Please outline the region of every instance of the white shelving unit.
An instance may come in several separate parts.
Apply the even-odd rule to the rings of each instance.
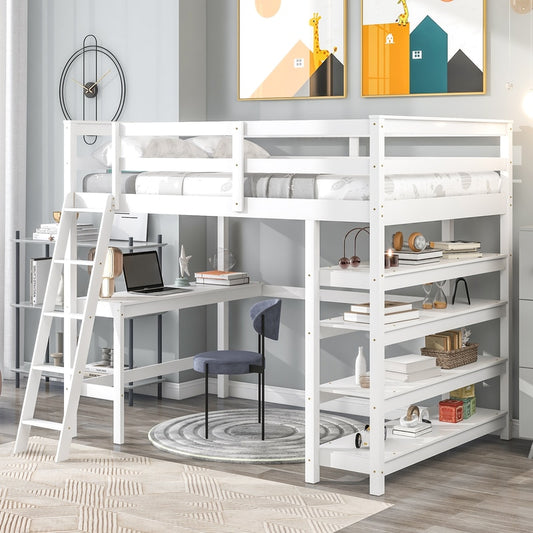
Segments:
[[[385,201],[384,176],[405,171],[403,158],[387,157],[385,148],[389,137],[417,137],[418,125],[414,124],[408,129],[399,124],[377,119],[370,127],[370,202],[368,219],[361,221],[370,226],[369,264],[343,270],[337,266],[320,268],[317,259],[320,255],[320,225],[316,222],[306,222],[306,411],[306,481],[317,482],[320,478],[320,465],[369,475],[369,490],[372,495],[384,495],[387,475],[489,433],[498,432],[502,438],[509,438],[509,311],[512,233],[512,211],[511,178],[512,128],[510,123],[489,133],[497,139],[502,170],[502,196],[494,203],[479,209],[457,198],[412,202],[403,210],[400,202]],[[391,246],[385,242],[385,231],[388,226],[436,221],[441,221],[441,240],[455,239],[454,221],[478,216],[498,217],[499,226],[499,251],[468,260],[445,260],[429,265],[384,268],[384,251]],[[437,332],[497,320],[499,324],[499,346],[481,346],[477,362],[450,370],[442,370],[440,376],[418,382],[402,383],[385,381],[385,347],[409,341],[421,341],[424,336]],[[486,409],[479,405],[475,415],[457,424],[443,423],[433,419],[432,432],[416,438],[393,436],[390,430],[384,439],[384,426],[397,424],[398,410],[446,395],[452,390],[493,378],[500,381],[498,409]],[[421,310],[419,319],[384,324],[384,302],[389,292],[439,281],[491,274],[499,275],[499,294],[497,299],[472,299],[471,304],[457,303],[444,309]],[[354,375],[329,382],[321,383],[319,368],[322,341],[330,337],[365,332],[369,339],[370,389],[356,385]],[[370,423],[369,448],[356,448],[354,436],[348,436],[323,445],[319,445],[318,422],[321,409],[333,410],[341,404],[350,406],[352,414],[368,416]],[[345,322],[342,316],[320,320],[320,304],[324,301],[340,301],[339,293],[346,293],[346,304],[356,290],[366,292],[371,311],[369,324]],[[433,136],[422,124],[420,136]],[[323,296],[331,292],[337,293],[334,300]],[[437,161],[421,158],[429,166]],[[440,172],[452,171],[443,167]]]

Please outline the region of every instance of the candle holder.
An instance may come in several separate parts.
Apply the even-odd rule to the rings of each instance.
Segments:
[[[391,266],[390,257],[391,259],[391,257],[388,252],[385,252],[384,257],[384,267],[385,269],[389,269]]]
[[[390,265],[391,268],[398,267],[399,265],[399,255],[394,253],[392,249],[389,249],[387,253],[389,257],[389,261]]]
[[[358,235],[363,231],[369,235],[369,226],[364,227],[358,227],[350,229],[344,236],[343,247],[343,257],[340,258],[338,262],[340,268],[345,269],[350,266],[354,267],[358,267],[361,261],[356,252],[356,243]],[[354,252],[351,258],[346,258],[346,240],[349,234],[355,231],[357,231],[354,238]]]

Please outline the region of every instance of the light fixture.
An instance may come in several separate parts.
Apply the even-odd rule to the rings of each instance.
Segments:
[[[100,298],[109,298],[113,296],[114,292],[114,279],[122,273],[123,265],[123,257],[122,252],[119,248],[113,247],[108,247],[106,255],[106,259],[104,265],[104,270],[102,276],[102,283],[100,291]],[[96,249],[92,248],[89,252],[88,257],[90,261],[94,260]],[[89,274],[91,271],[91,267],[89,267]]]
[[[532,0],[510,0],[510,4],[513,10],[516,12],[520,14],[525,14],[529,12],[532,8]]]

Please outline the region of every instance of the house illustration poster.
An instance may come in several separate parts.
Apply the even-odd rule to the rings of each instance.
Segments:
[[[433,0],[363,0],[362,15],[362,54],[361,87],[363,96],[377,96],[474,93],[485,93],[485,5],[484,0],[458,0],[450,2]]]

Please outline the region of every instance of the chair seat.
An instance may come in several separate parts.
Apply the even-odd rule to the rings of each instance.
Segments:
[[[200,353],[194,356],[193,365],[194,370],[203,373],[205,372],[205,365],[208,364],[209,366],[208,370],[210,374],[225,374],[229,375],[238,374],[245,374],[250,372],[250,365],[262,366],[262,357],[260,353],[250,351],[232,350],[218,350]]]

